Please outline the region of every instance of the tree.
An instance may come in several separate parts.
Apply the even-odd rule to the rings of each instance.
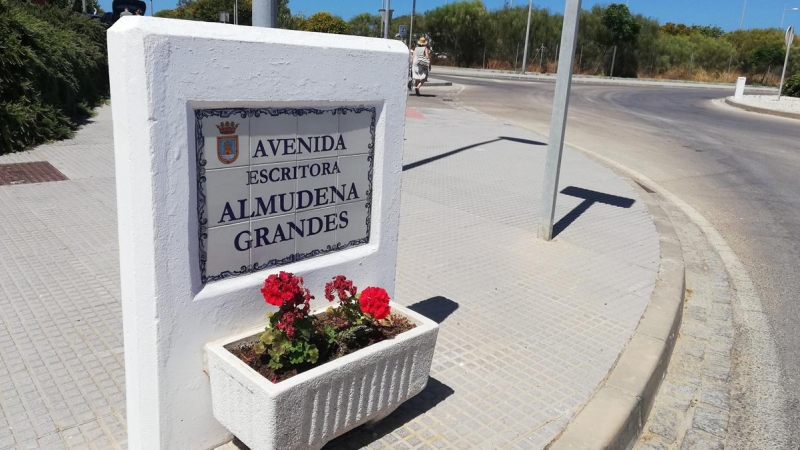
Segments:
[[[692,25],[691,29],[697,32],[701,35],[707,37],[717,39],[724,35],[724,30],[717,26],[710,26]]]
[[[676,24],[671,22],[667,22],[667,23],[661,26],[660,31],[665,34],[673,36],[687,36],[693,33],[693,30],[684,24]]]
[[[335,16],[327,12],[318,12],[309,17],[306,21],[303,28],[306,32],[307,31],[336,34],[345,34],[348,29],[347,23],[340,16]]]
[[[617,47],[616,58],[614,62],[615,74],[619,76],[634,77],[638,76],[638,61],[635,46],[642,26],[631,14],[627,6],[622,4],[612,4],[602,10],[601,22],[605,30],[604,36],[602,38],[608,45]]]
[[[91,14],[95,13],[99,15],[103,15],[105,11],[102,8],[97,0],[86,0],[86,13]],[[73,11],[79,12],[83,12],[83,0],[74,0],[72,7]]]
[[[750,69],[755,72],[766,72],[771,67],[777,67],[783,64],[784,56],[784,47],[780,45],[767,45],[756,50],[748,57],[747,62],[750,66]]]
[[[608,33],[607,39],[610,45],[620,45],[634,43],[640,33],[641,26],[635,19],[630,12],[627,6],[622,4],[611,4],[602,11],[601,24],[605,27]]]
[[[426,29],[436,42],[436,51],[451,54],[457,64],[463,67],[470,67],[482,54],[488,33],[488,14],[481,0],[473,0],[452,3],[429,11],[425,14]]]
[[[219,11],[227,11],[232,15],[234,8],[234,0],[178,0],[177,7],[171,10],[161,10],[154,14],[156,17],[213,22],[219,22]],[[297,24],[302,15],[292,15],[288,6],[289,0],[278,0],[278,24],[279,28],[298,29]],[[238,19],[239,25],[252,25],[252,0],[238,0]]]
[[[375,37],[379,37],[380,25],[380,16],[368,13],[362,13],[351,18],[347,25],[348,25],[348,34],[360,36]]]

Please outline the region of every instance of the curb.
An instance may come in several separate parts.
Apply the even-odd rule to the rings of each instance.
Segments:
[[[747,111],[793,119],[800,119],[800,113],[795,113],[775,110],[753,106],[738,102],[733,99],[733,97],[725,97],[725,103],[731,106]]]
[[[552,450],[581,449],[627,449],[632,447],[643,430],[661,383],[666,373],[681,322],[685,297],[685,271],[681,244],[669,218],[650,189],[640,184],[640,196],[647,206],[657,229],[661,256],[657,280],[648,305],[631,339],[621,353],[604,381],[596,390],[593,396],[576,415],[561,434],[554,439],[546,448]]]
[[[637,81],[633,80],[618,78],[593,78],[582,76],[573,76],[572,80],[573,84],[585,84],[619,86],[657,87],[666,88],[720,89],[730,90],[735,88],[735,84],[702,84],[697,82],[693,82],[669,80],[663,82],[650,80],[641,80]],[[508,79],[517,81],[536,82],[555,82],[555,76],[550,77],[541,75],[524,75],[512,73],[496,72],[467,72],[449,71],[445,68],[439,68],[439,73],[443,75],[493,79]],[[759,87],[746,87],[749,92],[777,92],[777,88]]]
[[[440,80],[436,80],[438,81],[426,82],[424,86],[429,87],[441,87],[452,86],[452,82]]]

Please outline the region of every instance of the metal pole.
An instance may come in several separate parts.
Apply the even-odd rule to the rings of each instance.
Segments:
[[[789,56],[791,46],[787,46],[786,54],[780,82],[779,87],[778,100],[780,100],[781,96],[782,86],[784,82],[785,74]]]
[[[787,3],[786,1],[785,6],[782,15],[781,23],[780,28],[781,29],[783,29],[783,25],[785,17],[785,13],[787,10],[788,1]]]
[[[86,0],[82,0],[82,13],[85,14],[86,14]],[[152,10],[152,7],[151,8]]]
[[[531,16],[532,4],[533,0],[529,0],[529,6],[527,22],[525,39],[523,57],[521,73],[525,74],[527,68],[527,64],[528,44],[530,33]]]
[[[790,52],[791,46],[793,39],[793,27],[789,27],[789,30],[787,30],[786,49],[785,59],[779,86],[778,101],[780,101],[782,88],[784,82],[785,74]]]
[[[409,33],[409,45],[407,46],[411,47],[411,42],[413,38],[413,25],[414,21],[415,11],[416,0],[412,0],[412,5],[410,22]]]
[[[729,60],[728,73],[730,73],[731,69],[733,53],[731,53],[730,56]]]
[[[615,61],[616,51],[617,51],[617,47],[615,44],[613,51],[611,68],[610,73],[610,78],[613,78],[613,74]]]
[[[747,0],[744,0],[743,8],[741,17],[740,22],[739,29],[741,30],[743,26],[743,22],[745,17],[746,6]]]
[[[519,54],[519,44],[518,42],[517,47],[515,54],[515,60],[514,69],[516,72],[518,60]]]
[[[257,27],[277,28],[278,24],[277,23],[277,0],[253,0],[252,5],[252,26]]]
[[[526,34],[524,43],[523,58],[521,70],[521,74],[525,74],[527,69],[528,49],[530,38],[531,15],[532,11],[532,4],[533,0],[529,0],[529,5],[527,21],[526,28]]]
[[[483,64],[482,68],[485,69],[486,67],[486,46],[484,47],[483,58]]]
[[[384,23],[384,38],[387,39],[389,38],[389,34],[391,15],[391,8],[390,4],[391,0],[386,0],[385,25]]]
[[[583,71],[582,70],[582,62],[583,44],[580,49],[579,66],[579,72]]]
[[[155,15],[154,14],[153,0],[150,0],[151,10],[151,16]]]
[[[558,189],[559,174],[563,151],[564,137],[568,112],[569,96],[571,88],[574,57],[579,27],[579,20],[581,8],[581,0],[566,0],[560,50],[561,50],[560,60],[564,62],[558,68],[553,104],[542,195],[542,208],[538,230],[538,237],[549,242],[552,238],[554,214]]]
[[[238,0],[234,0],[234,25],[238,25]]]

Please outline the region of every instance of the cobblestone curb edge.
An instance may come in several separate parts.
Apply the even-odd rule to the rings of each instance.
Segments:
[[[642,431],[652,407],[661,382],[665,376],[680,326],[685,298],[685,270],[680,241],[669,218],[656,199],[657,194],[639,190],[640,196],[646,204],[658,231],[661,256],[658,277],[649,303],[632,338],[609,373],[604,382],[562,433],[546,447],[551,450],[580,449],[628,449],[635,443]]]
[[[796,119],[800,119],[800,114],[796,113],[775,110],[753,106],[742,103],[736,101],[731,97],[725,98],[725,103],[731,106],[747,111],[754,112],[771,115],[788,118]]]

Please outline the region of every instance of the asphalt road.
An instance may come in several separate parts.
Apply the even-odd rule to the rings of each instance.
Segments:
[[[775,388],[775,395],[785,395],[789,406],[789,419],[792,448],[797,449],[800,430],[800,272],[800,121],[744,112],[722,104],[720,100],[733,92],[699,89],[582,85],[573,85],[566,136],[568,143],[600,154],[645,175],[702,213],[722,235],[744,265],[756,287],[771,327],[779,360],[763,362],[780,366],[783,376]],[[460,92],[451,94],[457,103],[544,135],[548,135],[554,84],[545,82],[523,82],[436,75],[459,86]],[[416,99],[409,104],[432,103],[444,99],[440,96]],[[432,89],[423,92],[440,94]]]

